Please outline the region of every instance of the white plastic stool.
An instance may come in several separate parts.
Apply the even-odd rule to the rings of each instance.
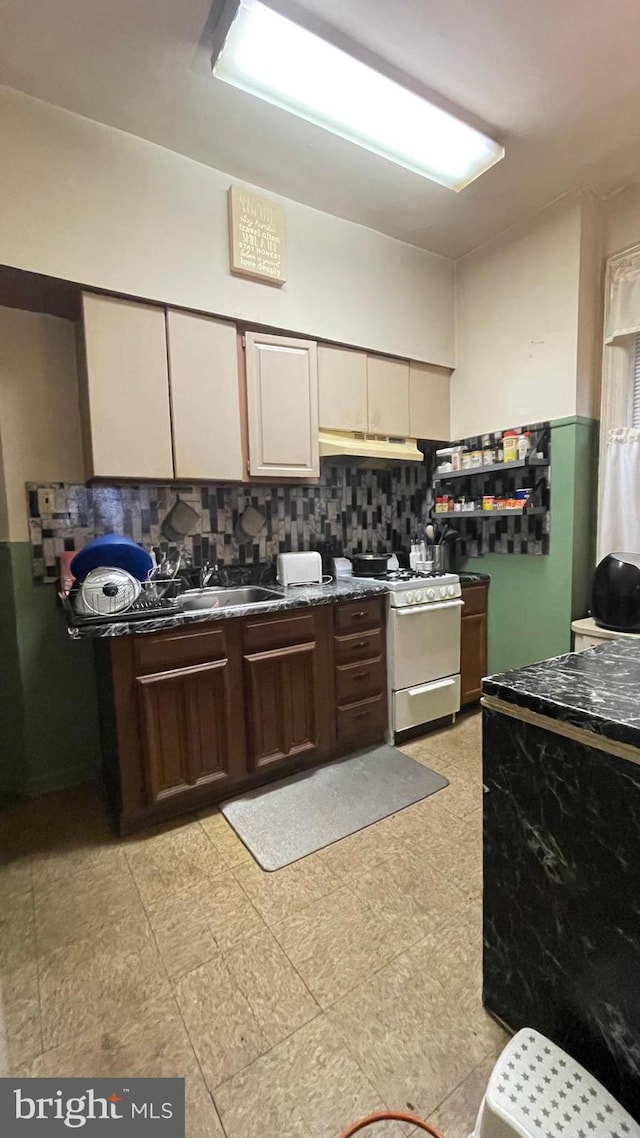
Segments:
[[[518,1032],[503,1051],[492,1072],[471,1138],[596,1138],[640,1138],[640,1127],[604,1087],[564,1051],[533,1029],[525,1028]]]

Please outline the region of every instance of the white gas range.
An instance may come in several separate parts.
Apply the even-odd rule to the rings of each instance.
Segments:
[[[389,696],[389,735],[392,742],[398,733],[456,713],[460,707],[460,642],[462,598],[459,577],[453,573],[423,574],[409,570],[392,571],[376,578],[388,587],[387,656]]]

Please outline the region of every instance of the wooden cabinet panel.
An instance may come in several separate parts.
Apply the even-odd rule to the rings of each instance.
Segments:
[[[280,763],[290,758],[315,749],[319,742],[319,719],[317,710],[316,641],[310,643],[275,649],[267,652],[245,655],[245,678],[247,686],[248,730],[247,758],[250,771]]]
[[[134,666],[137,674],[162,670],[180,668],[222,659],[228,654],[227,645],[227,621],[209,627],[193,627],[189,629],[177,629],[173,632],[146,635],[133,637]]]
[[[335,636],[335,655],[337,664],[347,664],[380,656],[382,654],[383,638],[380,630],[371,630],[360,634]]]
[[[249,473],[256,476],[275,477],[313,477],[319,474],[317,346],[314,341],[248,332],[245,337],[249,452]]]
[[[94,294],[82,294],[83,319],[80,381],[87,468],[90,477],[134,478],[172,480],[173,472],[165,318],[164,309]]]
[[[383,617],[382,601],[378,599],[364,599],[337,605],[335,611],[335,623],[336,631],[341,632],[357,631],[372,627],[377,627],[381,625]]]
[[[166,313],[175,473],[175,478],[232,481],[244,478],[241,432],[237,342],[236,325],[208,317],[169,309]]]
[[[338,704],[349,704],[375,695],[383,691],[386,681],[382,658],[352,664],[336,666],[336,698]]]
[[[341,707],[337,708],[337,734],[339,742],[353,742],[364,743],[371,737],[379,737],[385,726],[386,716],[386,703],[383,693],[370,699]]]
[[[142,738],[148,803],[156,804],[166,797],[174,796],[207,782],[218,782],[228,780],[242,773],[243,758],[237,719],[237,694],[231,691],[229,660],[137,677],[140,696]]]
[[[368,419],[368,430],[372,433],[402,437],[410,436],[409,395],[409,362],[368,355],[367,360]]]
[[[450,394],[451,374],[448,369],[426,364],[411,362],[409,366],[409,433],[411,437],[441,441],[448,441],[450,437]]]
[[[243,622],[243,643],[246,651],[260,651],[272,648],[283,647],[315,640],[316,634],[316,615],[308,610],[303,612],[274,614],[266,617],[246,618]]]
[[[486,675],[487,661],[487,613],[483,611],[463,616],[461,623],[461,649],[460,656],[461,678],[461,705],[478,700],[481,696],[481,680]]]
[[[367,353],[323,344],[318,344],[319,420],[319,425],[322,429],[366,432],[368,428],[367,399]]]

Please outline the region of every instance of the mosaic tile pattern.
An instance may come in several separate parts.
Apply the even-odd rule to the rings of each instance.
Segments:
[[[187,486],[131,484],[117,486],[57,484],[46,484],[54,490],[52,514],[39,515],[37,483],[26,483],[34,578],[40,581],[56,581],[57,559],[62,552],[81,549],[93,536],[109,533],[124,533],[161,556],[176,547],[161,536],[161,523],[175,502],[177,494],[200,514],[197,527],[181,546],[196,566],[207,560],[226,566],[260,564],[274,560],[278,553],[313,548],[333,555],[370,550],[381,553],[408,546],[412,534],[425,522],[432,502],[431,456],[427,456],[424,465],[408,464],[401,468],[371,470],[323,464],[319,484],[305,486],[214,484]],[[248,543],[239,542],[235,534],[240,514],[250,505],[265,514],[265,525],[256,539]]]

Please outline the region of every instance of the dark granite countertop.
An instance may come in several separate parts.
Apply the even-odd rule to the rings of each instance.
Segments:
[[[127,621],[125,613],[122,619],[103,623],[89,623],[78,626],[68,625],[69,635],[74,639],[103,638],[133,634],[146,634],[178,628],[188,624],[199,623],[277,612],[304,607],[311,607],[374,595],[386,595],[388,591],[384,582],[344,579],[320,585],[285,587],[270,583],[267,587],[279,595],[271,601],[244,606],[185,612],[178,610],[145,620],[139,619]]]
[[[621,638],[580,653],[564,655],[483,679],[483,693],[610,739],[640,748],[640,643]]]
[[[490,583],[490,575],[485,573],[467,572],[460,572],[458,575],[462,586],[466,585]]]

